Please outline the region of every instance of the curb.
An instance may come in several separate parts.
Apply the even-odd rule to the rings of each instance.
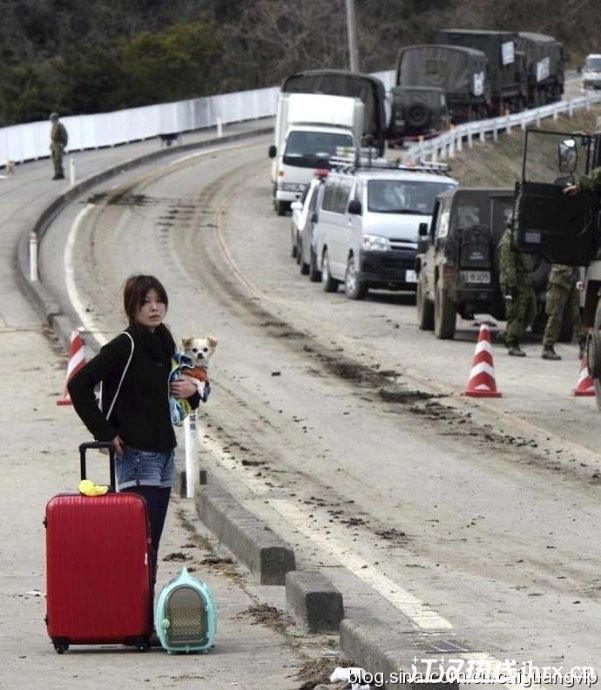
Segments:
[[[223,489],[214,485],[198,486],[194,499],[198,515],[203,522],[235,556],[249,568],[252,573],[258,577],[260,584],[269,585],[285,585],[286,572],[296,570],[295,557],[292,547],[279,537],[259,519],[242,506],[228,493]]]
[[[429,690],[458,690],[458,683],[450,679],[435,680],[432,676],[438,672],[438,663],[443,655],[448,658],[457,658],[469,651],[456,642],[431,634],[420,644],[418,631],[408,625],[406,630],[393,629],[380,619],[368,616],[362,617],[360,623],[352,617],[343,619],[340,628],[340,649],[358,665],[374,673],[382,674],[387,684],[398,683],[401,687],[422,687],[425,682]],[[414,670],[423,677],[420,681],[411,677]],[[429,669],[427,662],[432,664]]]

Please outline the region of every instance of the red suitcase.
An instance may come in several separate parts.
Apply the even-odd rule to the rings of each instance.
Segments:
[[[46,547],[47,630],[57,652],[62,655],[71,644],[95,644],[118,643],[134,645],[141,651],[148,649],[153,625],[152,619],[151,542],[146,503],[142,497],[134,493],[115,493],[115,460],[112,443],[85,443],[80,446],[81,479],[86,479],[86,450],[92,448],[109,448],[111,488],[108,494],[91,497],[78,494],[59,494],[48,502],[45,515]]]

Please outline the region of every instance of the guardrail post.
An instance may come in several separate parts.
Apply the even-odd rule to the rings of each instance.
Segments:
[[[456,148],[459,153],[463,150],[463,136],[462,132],[458,132],[457,134],[456,141]]]
[[[470,122],[468,125],[467,133],[468,137],[468,146],[470,149],[473,148],[473,143],[472,130],[473,126]]]
[[[568,102],[568,113],[569,117],[573,117],[573,102],[571,98]],[[554,119],[556,119],[555,114],[554,112]]]
[[[507,134],[511,134],[511,125],[510,114],[509,110],[505,110],[506,121],[506,125],[505,130]]]
[[[479,131],[479,138],[480,142],[484,142],[485,140],[485,133],[483,128],[482,127]]]
[[[73,156],[70,156],[69,161],[69,173],[70,185],[73,186],[75,185],[75,161]]]
[[[34,282],[38,281],[38,238],[35,231],[31,231],[29,237],[29,263],[30,281]]]
[[[198,473],[198,460],[197,455],[198,451],[197,442],[197,426],[196,411],[192,411],[184,420],[184,427],[186,482],[186,498],[193,498],[195,493],[195,484]]]
[[[216,121],[217,127],[217,135],[220,139],[223,135],[223,129],[221,117],[218,116]]]

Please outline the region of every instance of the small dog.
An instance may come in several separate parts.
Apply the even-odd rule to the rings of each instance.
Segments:
[[[211,359],[216,350],[218,344],[218,340],[211,336],[205,338],[187,337],[182,339],[183,354],[187,356],[193,363],[193,366],[188,366],[182,362],[182,375],[193,379],[197,386],[202,399],[206,401],[210,388],[208,376],[208,370]]]
[[[14,174],[15,170],[15,162],[8,159],[5,165],[5,172],[6,176],[11,176]]]

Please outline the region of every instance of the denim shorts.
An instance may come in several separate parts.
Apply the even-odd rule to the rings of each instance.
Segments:
[[[165,452],[145,451],[125,446],[123,454],[116,457],[116,478],[119,491],[136,486],[156,486],[164,488],[173,488],[175,479],[175,473],[174,450]]]

